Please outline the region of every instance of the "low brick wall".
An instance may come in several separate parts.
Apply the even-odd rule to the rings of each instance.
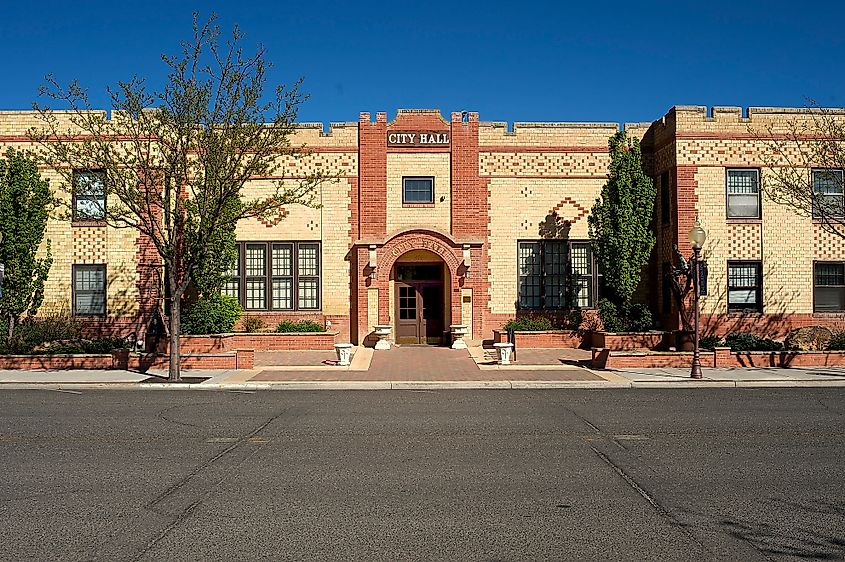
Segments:
[[[770,352],[766,351],[734,352],[727,348],[718,348],[713,351],[700,351],[700,360],[703,367],[727,368],[732,367],[779,367],[783,368],[796,367],[845,366],[845,351],[808,351],[804,352],[794,351],[784,351]],[[592,367],[600,369],[647,368],[683,368],[692,366],[693,352],[643,351],[612,350],[604,348],[592,348]]]
[[[182,354],[180,364],[182,369],[200,369],[215,370],[252,369],[254,365],[254,350],[237,350],[232,352],[213,354]],[[131,370],[145,372],[150,369],[165,370],[169,369],[169,356],[162,354],[139,354],[133,353],[128,355],[127,368]]]
[[[557,330],[553,331],[515,331],[516,349],[545,348],[578,348],[585,345],[585,339],[589,339],[589,334],[582,333],[572,330]],[[494,343],[498,343],[507,342],[507,331],[503,330],[494,330]]]
[[[617,333],[598,331],[600,332],[592,332],[591,339],[591,346],[594,347],[615,350],[662,350],[669,348],[669,340],[672,334],[669,332],[658,331],[642,332],[625,332]]]
[[[83,355],[14,355],[0,356],[0,369],[9,370],[60,370],[83,369],[110,369],[114,368],[113,356],[109,354],[85,354]]]
[[[238,333],[214,335],[190,336],[181,336],[180,341],[180,351],[184,354],[199,354],[220,353],[232,351],[239,349],[251,349],[257,351],[306,350],[333,350],[339,332],[333,332],[295,333]],[[166,349],[162,349],[162,353],[166,353]]]

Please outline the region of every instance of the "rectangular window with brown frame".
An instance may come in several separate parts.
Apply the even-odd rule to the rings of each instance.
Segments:
[[[74,264],[72,268],[72,283],[73,315],[83,317],[100,317],[106,315],[106,293],[107,289],[106,276],[106,265]]]
[[[845,262],[815,262],[814,267],[814,285],[813,289],[814,307],[814,312],[845,312]]]
[[[102,170],[73,170],[73,186],[72,219],[76,221],[101,221],[105,219],[106,201],[106,173]]]
[[[763,312],[762,291],[762,264],[758,261],[745,261],[743,262],[728,262],[728,310],[735,312]]]
[[[757,219],[761,218],[759,179],[760,174],[758,169],[726,169],[726,182],[727,218],[740,218]]]
[[[669,224],[671,220],[671,196],[670,173],[667,171],[661,174],[660,179],[660,197],[661,219],[661,224]]]
[[[845,216],[845,191],[843,170],[837,169],[814,169],[812,173],[812,181],[813,197],[812,212],[813,218],[833,217],[838,219]]]

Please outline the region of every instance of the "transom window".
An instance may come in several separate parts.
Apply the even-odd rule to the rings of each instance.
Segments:
[[[845,311],[845,263],[839,262],[816,262],[814,266],[814,312],[840,312]]]
[[[845,209],[845,194],[843,191],[843,170],[831,169],[818,169],[812,171],[813,203],[813,217],[817,218],[826,216],[837,217],[842,217]]]
[[[73,220],[101,220],[105,218],[106,199],[105,188],[105,172],[100,170],[81,170],[73,172]]]
[[[727,169],[727,218],[760,218],[759,170],[753,169]]]
[[[762,262],[728,262],[728,310],[733,311],[749,311],[762,312]]]
[[[434,177],[403,177],[403,203],[434,203]]]
[[[238,258],[230,273],[222,292],[238,298],[245,310],[320,310],[320,246],[319,242],[242,242],[237,245]]]
[[[78,316],[104,316],[106,312],[106,265],[72,265],[73,287],[73,315]]]
[[[563,240],[542,240],[518,242],[518,273],[519,307],[523,309],[542,309],[585,308],[593,306],[596,289],[595,265],[589,243]]]

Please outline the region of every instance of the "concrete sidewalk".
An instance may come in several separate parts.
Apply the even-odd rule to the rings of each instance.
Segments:
[[[532,372],[523,367],[519,374],[506,371],[479,370],[476,376],[469,376],[466,372],[450,377],[448,372],[440,371],[428,377],[418,370],[411,376],[395,377],[357,372],[353,377],[349,371],[338,372],[330,379],[324,370],[310,377],[303,371],[280,371],[270,374],[265,370],[211,371],[193,370],[183,371],[183,377],[190,382],[174,385],[164,383],[166,374],[161,372],[143,374],[126,371],[69,370],[65,371],[0,371],[0,390],[28,388],[55,389],[79,389],[96,388],[168,390],[228,390],[243,391],[266,390],[345,390],[476,389],[584,388],[599,389],[626,388],[732,388],[759,387],[845,387],[845,369],[829,367],[795,369],[761,368],[703,369],[704,379],[690,380],[688,369],[634,369],[597,371],[584,369],[584,377],[570,376],[540,368]]]

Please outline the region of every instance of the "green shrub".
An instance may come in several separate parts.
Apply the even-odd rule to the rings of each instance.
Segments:
[[[58,314],[54,315],[34,318],[30,317],[23,320],[15,328],[11,339],[4,343],[2,353],[15,354],[27,354],[37,347],[56,341],[75,340],[81,339],[81,326],[78,321],[67,315]]]
[[[548,318],[540,316],[523,316],[518,318],[509,320],[504,326],[506,330],[512,329],[516,331],[547,331],[553,329],[551,321]]]
[[[71,340],[58,342],[56,345],[51,345],[39,353],[48,355],[67,354],[108,354],[115,350],[128,348],[128,342],[123,338],[101,338],[93,340]]]
[[[828,350],[845,350],[845,331],[840,331],[834,333],[830,340],[828,344]]]
[[[182,333],[198,335],[227,333],[232,331],[243,311],[237,299],[231,296],[219,294],[197,301],[181,315]]]
[[[576,331],[581,329],[582,325],[584,322],[584,314],[583,310],[579,309],[573,309],[567,313],[565,324],[565,329],[574,330]]]
[[[734,351],[779,351],[783,349],[783,345],[770,339],[762,338],[749,333],[738,332],[727,335],[725,339],[725,345],[729,347]]]
[[[279,323],[276,328],[276,332],[281,333],[304,332],[325,332],[326,330],[322,324],[309,320],[292,321],[286,320]]]
[[[598,303],[598,313],[601,319],[604,331],[609,332],[621,332],[625,330],[625,322],[615,304],[609,300],[605,299],[601,299]]]
[[[250,316],[243,319],[242,324],[243,331],[249,333],[254,333],[264,331],[266,328],[266,323],[262,318],[258,317],[254,317]]]
[[[699,342],[700,348],[705,349],[715,349],[715,347],[720,347],[723,342],[721,338],[717,336],[713,335],[709,335],[700,338]]]
[[[640,332],[650,331],[654,326],[654,320],[650,309],[644,304],[633,304],[627,309],[625,331]]]

